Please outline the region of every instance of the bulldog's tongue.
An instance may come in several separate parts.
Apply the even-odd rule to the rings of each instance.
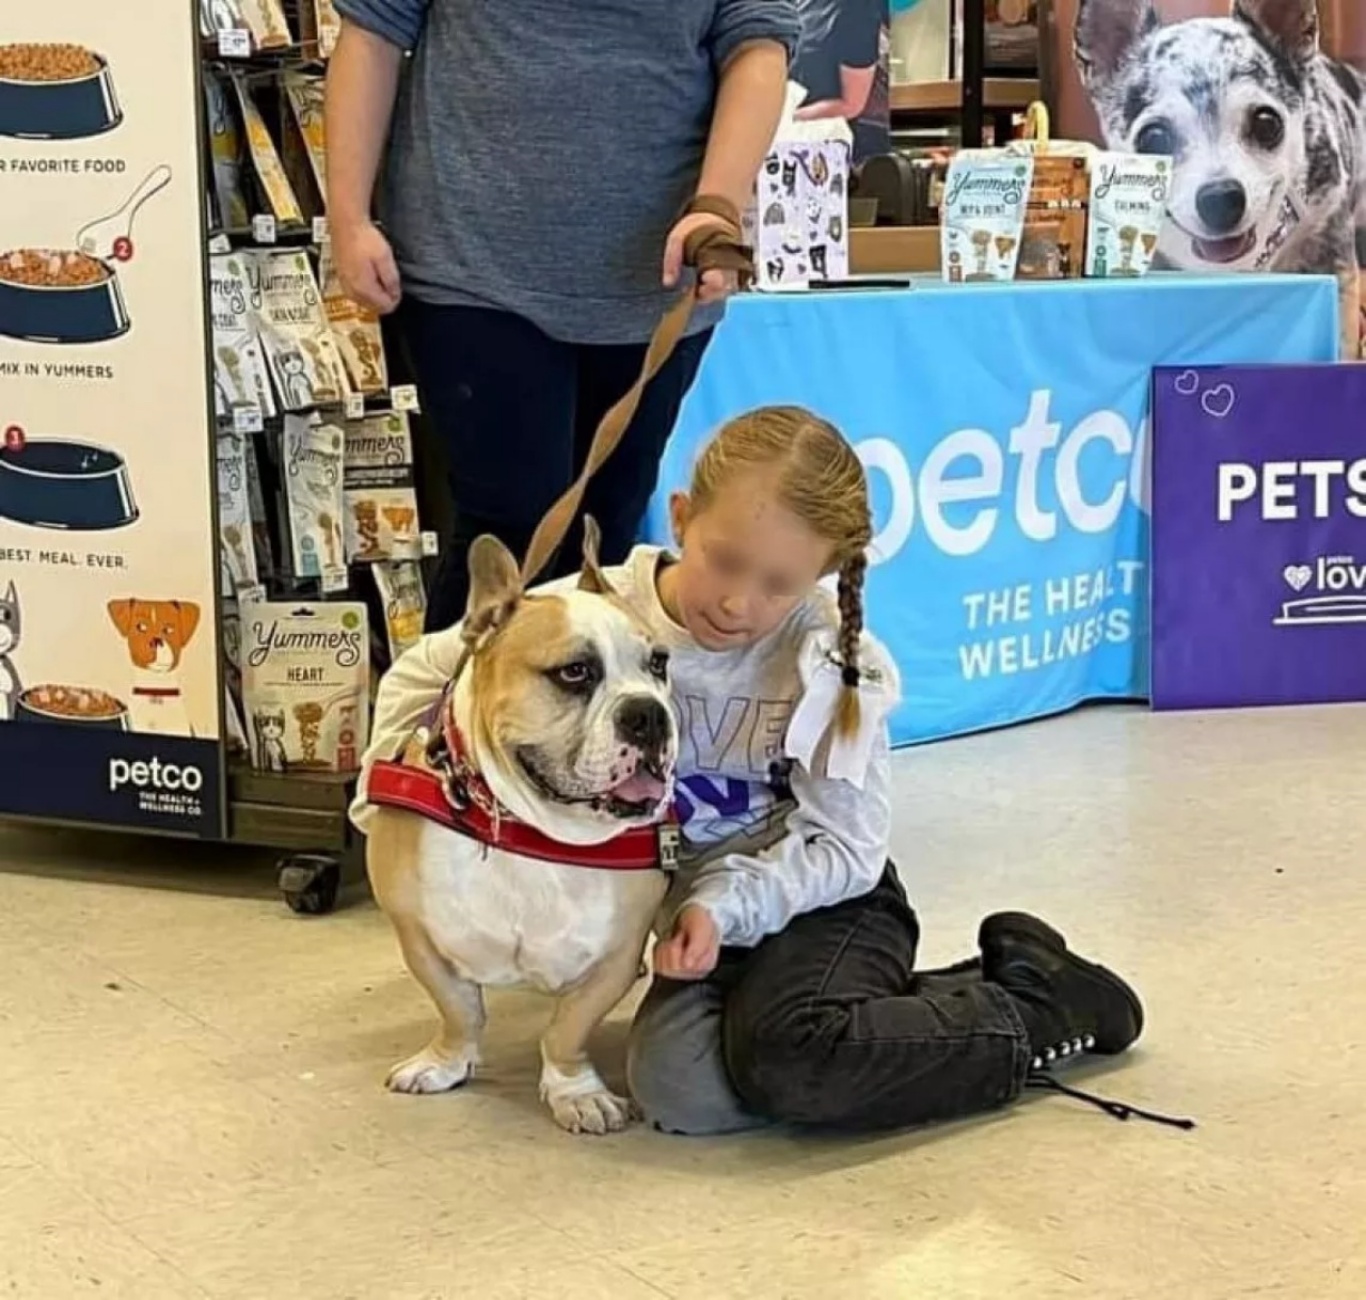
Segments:
[[[612,795],[623,802],[630,803],[659,803],[668,791],[665,781],[638,767],[635,772],[622,783],[613,788]]]

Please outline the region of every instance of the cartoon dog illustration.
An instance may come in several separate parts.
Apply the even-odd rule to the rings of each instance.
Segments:
[[[140,733],[185,736],[194,734],[184,702],[178,678],[183,656],[198,628],[202,611],[194,602],[127,598],[108,602],[108,613],[119,634],[126,642],[134,673],[129,711],[132,730]]]
[[[1176,159],[1168,221],[1157,248],[1157,264],[1200,270],[1263,270],[1336,274],[1342,287],[1344,344],[1349,356],[1358,352],[1358,251],[1366,242],[1366,76],[1322,53],[1317,0],[1235,0],[1230,18],[1203,18],[1162,26],[1153,0],[1082,0],[1075,33],[1075,59],[1111,147]]]
[[[7,590],[0,597],[0,721],[14,721],[17,703],[22,691],[22,683],[12,657],[19,647],[22,639],[22,613],[19,594],[14,582],[10,581]]]

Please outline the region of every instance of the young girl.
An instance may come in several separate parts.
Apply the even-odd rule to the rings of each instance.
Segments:
[[[917,923],[887,852],[890,823],[888,712],[897,700],[897,673],[885,651],[863,631],[862,595],[871,520],[865,476],[853,450],[830,424],[797,407],[754,410],[726,425],[700,456],[690,490],[670,503],[679,555],[642,545],[608,579],[646,614],[671,650],[671,680],[681,730],[677,806],[686,849],[654,952],[655,981],[630,1032],[629,1071],[632,1090],[648,1119],[667,1132],[720,1133],[774,1120],[855,1127],[897,1127],[980,1111],[1008,1102],[1061,1055],[1126,1050],[1143,1028],[1139,999],[1118,977],[1071,954],[1056,931],[1020,913],[992,916],[981,926],[981,958],[947,971],[916,975]],[[461,650],[458,629],[428,637],[396,663],[380,688],[371,755],[396,753],[446,684]],[[837,596],[820,584],[837,574]]]

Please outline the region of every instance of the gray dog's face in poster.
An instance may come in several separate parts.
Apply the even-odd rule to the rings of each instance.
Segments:
[[[1320,53],[1316,0],[1238,0],[1231,18],[1195,19],[1162,27],[1151,0],[1082,0],[1076,28],[1076,59],[1110,147],[1140,153],[1172,155],[1176,162],[1169,221],[1158,249],[1163,263],[1190,269],[1295,269],[1333,271],[1355,266],[1355,211],[1366,166],[1366,138],[1361,127],[1366,84],[1360,74]]]

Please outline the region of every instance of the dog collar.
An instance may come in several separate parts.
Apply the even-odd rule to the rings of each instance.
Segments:
[[[443,723],[427,753],[432,766],[417,766],[399,761],[379,760],[372,765],[366,784],[366,797],[371,803],[416,813],[483,845],[541,861],[579,867],[610,870],[676,870],[681,835],[671,808],[660,823],[628,829],[605,843],[589,845],[561,843],[511,814],[499,804],[471,761],[448,708],[442,708]]]

